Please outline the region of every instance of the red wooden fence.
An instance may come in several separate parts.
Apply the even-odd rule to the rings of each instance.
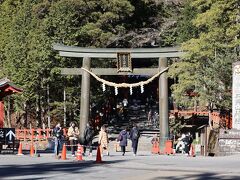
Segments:
[[[213,124],[218,124],[229,129],[233,128],[232,127],[232,115],[228,113],[221,113],[217,112],[213,112],[211,113],[210,114],[210,118],[213,122]],[[174,115],[179,117],[180,116],[188,115],[189,116],[193,115],[200,116],[198,115],[205,116],[209,116],[209,112],[205,111],[200,112],[202,111],[197,112],[193,111],[175,111],[177,110],[171,111],[172,115],[173,113]]]
[[[52,129],[42,129],[38,128],[40,129],[16,129],[16,139],[21,140],[25,140],[23,141],[30,140],[32,141],[37,140],[44,140],[48,138],[52,137]],[[232,129],[232,119],[231,114],[221,114],[218,112],[214,112],[210,114],[210,117],[214,124],[218,124],[230,129],[231,127]],[[198,115],[207,116],[209,115],[209,112],[203,112],[185,111],[171,111],[175,116],[194,115],[200,116]],[[63,133],[66,138],[67,135],[67,129],[65,128],[63,128]]]
[[[43,129],[37,128],[39,129],[16,129],[16,139],[21,140],[25,140],[23,141],[30,140],[32,141],[37,140],[42,140],[52,137],[52,129]],[[63,131],[64,136],[67,136],[67,129],[64,128]]]

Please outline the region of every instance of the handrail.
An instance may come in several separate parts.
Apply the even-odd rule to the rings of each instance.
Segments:
[[[37,140],[42,140],[52,137],[52,133],[53,129],[43,129],[40,128],[36,129],[17,129],[15,130],[16,134],[16,139],[19,140],[25,140],[23,141],[30,140],[32,141]],[[63,133],[65,137],[67,134],[67,129],[65,128],[63,128]]]
[[[213,122],[215,124],[225,124],[225,128],[226,127],[230,129],[232,128],[232,116],[231,114],[216,112],[211,112],[210,114],[210,118]],[[205,116],[209,116],[209,112],[207,111],[184,111],[174,110],[169,112],[175,115],[175,116],[190,115],[197,115],[197,116],[201,115]]]

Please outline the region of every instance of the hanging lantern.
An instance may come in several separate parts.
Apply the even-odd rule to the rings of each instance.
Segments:
[[[106,86],[103,82],[102,87],[104,93],[106,89]]]
[[[115,87],[115,95],[118,95],[118,87]]]
[[[145,92],[144,91],[144,86],[142,82],[141,87],[141,93]]]

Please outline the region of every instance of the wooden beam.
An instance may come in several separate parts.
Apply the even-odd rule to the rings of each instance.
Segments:
[[[159,69],[157,68],[134,68],[132,73],[130,72],[120,72],[118,73],[116,68],[91,68],[91,70],[94,74],[99,75],[146,75],[150,76],[154,75],[159,72]],[[85,71],[80,68],[61,68],[61,74],[64,75],[82,75],[83,71]]]

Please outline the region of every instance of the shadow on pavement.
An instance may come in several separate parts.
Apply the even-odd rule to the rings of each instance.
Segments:
[[[75,173],[82,173],[86,172],[87,173],[89,172],[89,168],[96,166],[103,165],[101,166],[122,162],[126,160],[115,160],[113,161],[105,161],[101,163],[97,163],[94,161],[84,161],[76,162],[78,161],[64,162],[60,162],[44,163],[34,164],[20,165],[22,166],[16,165],[0,165],[0,179],[8,177],[9,178],[19,176],[36,175],[40,175],[40,177],[45,177],[42,175],[46,174],[50,173],[50,172],[54,174],[61,172],[74,174]],[[35,178],[30,178],[33,179]]]
[[[193,174],[188,174],[192,172],[190,171],[188,171],[187,174],[184,174],[184,171],[183,174],[175,176],[163,176],[165,177],[160,176],[153,178],[149,179],[152,180],[158,180],[160,179],[165,180],[163,179],[172,180],[180,180],[184,179],[197,180],[224,180],[228,179],[235,180],[239,180],[240,178],[240,176],[234,176],[230,174],[223,175],[218,173],[206,172],[196,172]],[[175,174],[173,170],[173,172],[170,174]]]

